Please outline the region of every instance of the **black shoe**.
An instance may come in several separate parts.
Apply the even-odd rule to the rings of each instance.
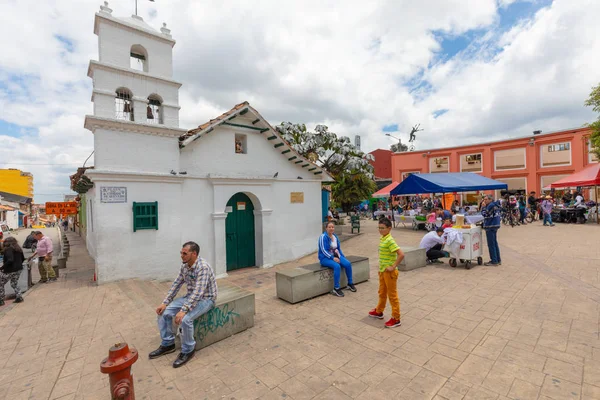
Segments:
[[[491,261],[484,263],[484,266],[495,266],[499,265],[499,263],[495,263]]]
[[[347,289],[351,291],[352,292],[357,292],[357,290],[354,284],[348,284],[346,288]]]
[[[186,353],[180,353],[177,358],[173,363],[173,368],[178,368],[182,366],[187,363],[190,359],[192,359],[195,353],[195,350],[190,351],[192,352]]]
[[[157,358],[163,355],[173,353],[175,350],[175,344],[173,344],[169,346],[159,346],[159,348],[149,354],[149,358],[152,359]]]
[[[17,296],[14,302],[15,303],[20,303],[24,301],[24,299],[23,298],[19,296],[18,298]]]
[[[48,282],[48,280],[46,279],[44,280],[40,280],[36,283],[40,284],[43,284]]]
[[[48,282],[56,282],[57,280],[57,278],[55,277],[53,278],[49,278]]]
[[[4,300],[0,300],[0,306],[4,306],[5,305],[5,301]]]
[[[432,260],[432,263],[437,264],[443,264],[443,261],[439,260],[440,259],[438,259]]]
[[[334,288],[331,293],[333,295],[340,297],[344,297],[344,293],[342,292],[341,288]]]

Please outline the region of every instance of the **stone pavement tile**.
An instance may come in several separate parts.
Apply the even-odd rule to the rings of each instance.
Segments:
[[[352,398],[348,396],[345,393],[338,389],[332,386],[326,390],[322,392],[313,398],[315,400],[349,400]]]
[[[446,346],[448,345],[442,344],[439,340],[429,346],[428,349],[438,354],[440,354],[458,361],[463,361],[468,357],[469,353],[457,349],[451,346]]]
[[[19,393],[23,391],[31,389],[38,380],[42,379],[41,373],[37,373],[12,381],[12,382],[6,394],[8,398]]]
[[[174,385],[167,385],[164,387],[157,388],[147,393],[143,397],[149,400],[161,400],[165,399],[174,400],[185,400],[185,397],[182,392],[177,389]]]
[[[481,387],[474,387],[469,389],[469,390],[463,399],[466,400],[496,400],[500,397],[498,394],[485,388]]]
[[[534,352],[544,356],[576,365],[584,365],[584,358],[579,356],[574,355],[548,348],[539,345],[535,347]]]
[[[271,390],[259,380],[257,380],[248,383],[234,392],[229,395],[231,399],[232,398],[242,400],[249,400],[260,399],[267,393]]]
[[[416,365],[422,366],[428,362],[435,354],[434,352],[427,349],[415,345],[409,341],[397,349],[392,353],[393,355]]]
[[[543,324],[542,325],[542,329],[558,333],[567,334],[568,334],[571,328],[572,321],[568,321],[558,322],[551,320],[544,320]]]
[[[541,386],[543,382],[545,375],[541,372],[537,371],[515,364],[503,361],[498,361],[494,364],[494,368],[504,374],[513,376],[514,377],[528,382],[533,384],[537,386]]]
[[[387,377],[391,375],[394,370],[392,365],[393,361],[386,359],[381,361],[376,364],[365,373],[360,376],[360,380],[370,387],[372,386],[376,386],[387,380]]]
[[[503,350],[499,350],[492,348],[481,346],[477,346],[472,350],[471,354],[472,354],[494,361],[498,359]]]
[[[523,351],[522,349],[518,349],[510,346],[507,346],[502,352],[499,358],[500,361],[504,361],[509,362],[529,368],[538,371],[542,371],[544,365],[546,361],[546,357],[540,355],[532,352]]]
[[[250,382],[256,379],[254,375],[239,365],[224,364],[217,367],[214,372],[215,377],[226,383],[231,391],[235,391]]]
[[[543,373],[562,379],[570,381],[574,383],[581,384],[583,377],[583,367],[580,365],[575,365],[551,358],[548,358],[544,367]]]
[[[360,356],[352,359],[339,368],[342,371],[356,378],[360,377],[368,371],[375,365],[385,358],[386,354],[378,352],[372,351],[374,352],[367,352]]]
[[[447,378],[433,372],[423,369],[411,381],[406,388],[425,396],[429,398],[433,397],[443,386],[447,380]]]
[[[435,354],[424,366],[424,368],[437,374],[447,378],[451,377],[455,371],[461,363],[461,362],[445,356],[439,354]]]
[[[536,399],[540,391],[541,387],[519,379],[515,379],[511,388],[508,394],[508,397],[517,400]]]
[[[439,395],[446,399],[451,400],[459,400],[463,398],[466,394],[470,388],[470,386],[461,383],[453,379],[448,379],[445,383],[442,388],[438,391],[438,395]]]
[[[281,357],[277,359],[276,359],[271,362],[271,364],[275,365],[276,367],[280,369],[284,367],[289,364],[289,361],[285,360],[285,359]]]
[[[56,399],[76,392],[78,388],[80,382],[80,378],[79,374],[72,374],[63,378],[59,378],[51,393],[50,399]]]
[[[267,388],[271,389],[277,386],[290,378],[287,374],[279,369],[279,368],[272,364],[267,364],[252,372]]]
[[[317,394],[321,393],[329,387],[330,383],[324,379],[331,374],[331,370],[327,369],[327,368],[317,363],[310,367],[311,368],[306,369],[295,376],[299,381],[303,383],[309,387]]]
[[[494,362],[485,358],[470,354],[455,372],[453,378],[461,382],[473,385],[481,385],[487,375],[491,369]]]
[[[283,358],[289,361],[289,364],[282,368],[282,371],[291,376],[295,376],[316,362],[311,359],[303,356],[302,357],[289,360],[284,354]]]
[[[32,390],[31,388],[26,390],[10,396],[10,400],[29,400]]]
[[[582,386],[565,380],[560,379],[551,375],[546,375],[540,394],[556,400],[576,399],[580,399],[582,390]]]
[[[600,386],[600,361],[590,359],[586,358],[584,368],[584,377],[583,381],[588,384],[594,385],[596,386]]]
[[[600,399],[600,387],[584,383],[583,387],[582,400],[590,400],[594,399],[595,400]]]
[[[384,387],[369,387],[359,395],[356,399],[359,400],[386,400],[390,399],[390,392]]]
[[[59,379],[69,376],[73,374],[81,374],[83,367],[85,359],[83,357],[81,358],[65,362],[61,370],[59,375]]]
[[[500,365],[494,365],[486,377],[481,386],[492,391],[497,394],[505,396],[507,395],[512,385],[515,378],[512,374]]]
[[[461,317],[457,317],[453,322],[451,325],[456,328],[470,332],[479,327],[483,329],[488,329],[490,328],[486,325],[489,325],[489,323],[482,325],[481,324],[483,321],[480,322],[467,319]]]
[[[337,370],[332,372],[329,376],[324,377],[323,379],[330,384],[343,392],[350,397],[353,398],[357,397],[363,391],[367,388],[367,385],[359,379],[356,378],[351,375],[340,370]]]
[[[295,377],[293,377],[282,383],[277,387],[285,393],[287,397],[291,396],[294,400],[308,400],[313,398],[317,394],[312,388],[305,384]]]
[[[561,351],[565,351],[567,349],[567,345],[569,341],[569,337],[568,333],[558,333],[553,331],[547,330],[543,330],[537,342],[539,345]]]
[[[169,384],[175,385],[181,393],[188,393],[198,389],[199,383],[207,379],[214,377],[213,370],[209,368],[196,368],[192,371],[188,371],[187,373],[183,371],[179,371],[179,373]],[[176,369],[172,368],[172,370],[177,371],[183,368]]]
[[[566,353],[585,358],[592,358],[593,354],[592,351],[593,347],[587,344],[578,343],[569,341],[567,345]]]
[[[214,376],[212,376],[203,380],[199,388],[190,392],[181,392],[184,396],[186,400],[197,400],[204,399],[209,400],[216,399],[227,398],[232,392],[226,384],[221,380]],[[137,398],[137,391],[136,396]]]
[[[318,362],[332,370],[336,370],[350,362],[356,362],[357,358],[349,353],[345,351],[341,350],[337,350],[337,351],[330,353],[318,360]]]

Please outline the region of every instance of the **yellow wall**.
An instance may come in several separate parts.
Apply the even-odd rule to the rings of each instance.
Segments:
[[[29,173],[18,170],[6,169],[0,169],[0,191],[22,196],[33,198],[33,176]]]

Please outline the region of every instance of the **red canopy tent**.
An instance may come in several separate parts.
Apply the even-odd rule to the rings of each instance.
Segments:
[[[555,182],[550,185],[551,188],[559,188],[582,187],[587,186],[587,187],[600,185],[600,163],[593,163],[578,172],[563,178]]]
[[[375,198],[382,198],[389,197],[390,195],[390,191],[399,185],[399,183],[397,182],[392,182],[391,184],[386,186],[373,194],[372,197]]]
[[[597,188],[600,184],[600,163],[594,163],[589,165],[580,171],[559,180],[551,184],[550,187],[555,189],[559,188],[586,187],[594,187],[595,192],[593,193],[597,194]],[[598,216],[598,208],[600,208],[597,204],[596,207],[596,217],[597,223],[600,223]],[[596,198],[596,202],[598,203],[600,199]]]

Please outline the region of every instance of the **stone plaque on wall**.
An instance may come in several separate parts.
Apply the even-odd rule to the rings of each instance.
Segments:
[[[127,187],[100,187],[100,198],[102,203],[127,203]]]
[[[304,192],[291,192],[290,197],[290,202],[293,203],[304,203]]]

